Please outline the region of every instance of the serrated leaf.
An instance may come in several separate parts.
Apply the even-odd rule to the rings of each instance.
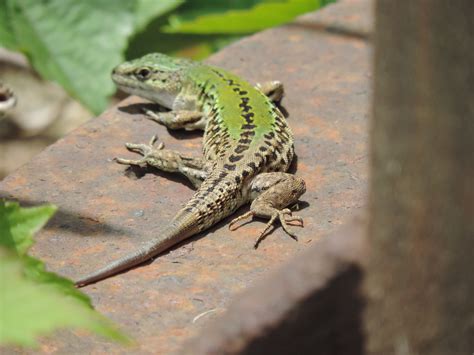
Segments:
[[[127,338],[114,327],[112,323],[98,313],[93,309],[89,298],[75,287],[73,282],[56,274],[46,271],[44,264],[40,261],[26,254],[27,250],[33,243],[33,234],[43,226],[56,210],[55,206],[49,205],[27,208],[21,208],[18,203],[0,200],[0,344],[11,344],[27,346],[34,346],[38,337],[64,327],[83,328],[118,341],[127,342]]]
[[[73,282],[56,274],[46,271],[44,264],[40,261],[26,254],[29,248],[33,245],[34,241],[33,235],[42,228],[55,212],[58,209],[53,205],[45,205],[27,208],[21,208],[17,202],[13,202],[0,200],[0,245],[13,252],[18,256],[22,258],[24,276],[29,279],[38,283],[49,284],[64,294],[71,296],[84,303],[87,307],[92,307],[90,300],[86,295],[76,289]]]
[[[169,25],[163,28],[165,32],[174,33],[188,33],[203,34],[218,33],[225,34],[240,33],[242,34],[255,32],[267,28],[279,25],[290,21],[298,15],[317,9],[321,5],[319,0],[288,0],[279,2],[262,2],[249,9],[245,9],[231,10],[223,13],[203,15],[199,16],[192,20],[186,20],[178,15],[170,16]]]
[[[88,296],[78,290],[72,281],[62,277],[54,273],[46,271],[44,263],[28,255],[22,258],[23,266],[24,266],[23,273],[26,278],[39,284],[46,284],[53,288],[62,294],[66,296],[72,297],[81,302],[87,307],[92,309],[92,304]]]
[[[66,296],[49,284],[40,284],[24,277],[22,271],[24,267],[21,259],[12,254],[0,249],[0,279],[2,283],[2,289],[0,301],[0,344],[13,345],[34,346],[38,337],[49,333],[57,329],[68,327],[88,329],[104,336],[123,341],[127,340],[110,322],[89,307],[85,307],[83,303],[74,298]]]
[[[7,0],[8,12],[19,49],[27,55],[35,69],[45,78],[58,82],[72,95],[97,114],[107,107],[107,98],[116,90],[110,78],[110,70],[124,59],[122,54],[134,29],[136,1],[122,0],[111,1],[107,0],[51,0],[47,1],[27,0]]]
[[[57,207],[50,205],[46,205],[28,208],[20,208],[19,204],[14,202],[7,202],[0,199],[0,244],[10,249],[15,250],[17,254],[24,255],[33,243],[33,234],[43,227],[44,225],[55,212]]]

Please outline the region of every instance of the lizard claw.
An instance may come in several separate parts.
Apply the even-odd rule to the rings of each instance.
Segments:
[[[292,215],[292,211],[288,209],[285,209],[280,212],[283,216],[284,217],[280,216],[280,221],[282,221],[282,226],[284,222],[285,223],[287,224],[290,222],[290,226],[295,224],[291,224],[291,222],[293,222],[297,221],[298,223],[296,226],[304,227],[304,222],[302,217],[296,215]]]
[[[143,156],[143,158],[137,160],[133,160],[115,157],[113,160],[120,164],[131,165],[146,166],[148,161],[148,157],[153,154],[153,151],[160,150],[164,149],[164,143],[160,142],[156,148],[154,146],[158,139],[158,135],[153,135],[150,140],[148,144],[125,143],[126,148],[130,151],[137,153]]]
[[[270,217],[270,219],[263,230],[257,238],[254,244],[254,248],[257,249],[260,242],[264,240],[267,235],[268,230],[271,228],[277,218],[278,218],[285,232],[292,238],[297,241],[297,236],[290,230],[288,222],[292,222],[295,221],[299,222],[299,226],[303,227],[303,221],[302,217],[298,216],[293,216],[291,210],[287,209],[279,210],[281,211],[276,210]],[[240,227],[232,228],[234,224],[246,218],[255,216],[257,213],[251,210],[246,213],[240,216],[233,219],[229,224],[229,230],[235,230]]]
[[[233,225],[239,221],[245,219],[249,217],[253,217],[254,216],[254,212],[252,211],[248,211],[248,212],[240,216],[235,218],[230,222],[228,227],[229,229],[229,230],[233,231],[239,228],[240,226],[235,227],[237,228],[232,228]]]
[[[158,146],[155,149],[154,145],[158,139],[157,135],[153,135],[150,140],[148,144],[125,143],[126,148],[131,151],[140,154],[145,157],[151,153],[154,149],[157,150],[162,150],[164,147],[164,143],[160,142]]]
[[[135,165],[140,166],[142,167],[146,165],[146,158],[144,158],[136,160],[127,159],[115,157],[112,160],[120,164],[127,165]]]
[[[156,134],[151,137],[149,144],[150,147],[153,147],[154,145],[158,140],[158,134],[157,136]],[[156,148],[158,150],[162,150],[164,147],[164,142],[160,142]]]
[[[163,124],[164,122],[162,118],[161,118],[159,114],[151,110],[145,108],[141,111],[145,114],[146,118],[147,118],[158,123]]]

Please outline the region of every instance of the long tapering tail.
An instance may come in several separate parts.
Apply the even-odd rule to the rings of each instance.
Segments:
[[[235,183],[235,178],[229,174],[223,172],[219,170],[215,170],[212,175],[205,180],[193,197],[179,213],[175,217],[160,235],[160,236],[149,241],[133,253],[126,256],[113,262],[101,269],[75,282],[76,287],[82,287],[117,274],[140,264],[164,252],[173,246],[190,237],[195,234],[208,228],[232,213],[245,201],[241,198],[236,198],[239,185]]]
[[[138,265],[162,253],[196,233],[193,213],[180,213],[161,234],[160,236],[147,242],[137,250],[131,254],[129,254],[82,278],[75,282],[76,287],[82,287],[87,285],[107,278]]]

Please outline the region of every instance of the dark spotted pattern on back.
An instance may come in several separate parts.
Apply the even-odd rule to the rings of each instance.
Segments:
[[[222,214],[228,215],[245,202],[241,185],[261,172],[282,171],[287,171],[293,157],[293,139],[284,117],[276,107],[260,92],[247,83],[224,71],[204,66],[207,71],[207,75],[216,78],[208,81],[198,80],[197,84],[199,91],[198,99],[208,117],[204,138],[204,159],[216,161],[215,168],[212,173],[206,180],[193,198],[186,206],[186,212],[198,211],[200,220],[205,221],[203,227],[209,226],[221,218]],[[263,132],[258,122],[267,122],[270,128]],[[257,112],[255,106],[267,108]],[[226,105],[235,105],[228,109]]]

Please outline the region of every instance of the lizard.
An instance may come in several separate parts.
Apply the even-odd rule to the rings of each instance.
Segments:
[[[279,220],[285,232],[296,240],[296,236],[288,226],[294,222],[303,227],[302,217],[294,215],[288,207],[296,204],[306,189],[303,179],[287,172],[294,156],[294,138],[284,116],[275,104],[284,95],[283,85],[277,81],[253,85],[228,71],[188,59],[171,57],[160,53],[151,53],[139,58],[124,62],[113,69],[112,78],[118,88],[125,92],[152,101],[170,111],[143,110],[147,117],[171,129],[203,130],[203,157],[193,157],[165,148],[162,142],[156,145],[157,137],[153,136],[147,144],[125,143],[126,148],[143,156],[136,160],[115,158],[117,163],[128,165],[151,166],[164,171],[180,173],[187,177],[197,190],[193,196],[158,235],[145,243],[135,251],[109,264],[75,283],[78,288],[112,276],[138,265],[164,252],[184,240],[207,229],[233,213],[244,204],[250,203],[250,211],[230,221],[229,229],[243,219],[257,217],[270,219],[256,240],[254,246],[256,248],[275,221]]]

